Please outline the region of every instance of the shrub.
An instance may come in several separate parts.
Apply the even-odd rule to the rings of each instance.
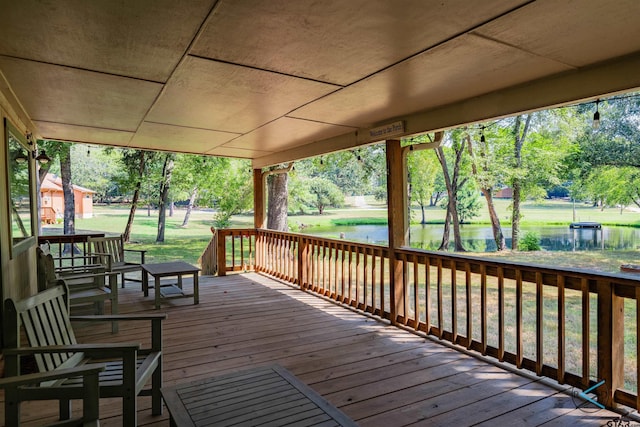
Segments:
[[[523,238],[519,241],[518,246],[519,251],[537,251],[541,249],[540,242],[540,238],[538,234],[534,232],[527,232]]]

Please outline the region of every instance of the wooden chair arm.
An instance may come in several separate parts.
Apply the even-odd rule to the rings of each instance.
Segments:
[[[140,264],[144,264],[145,262],[145,255],[147,251],[148,250],[134,249],[123,249],[124,252],[135,252],[139,254],[140,256]]]
[[[147,251],[148,250],[136,249],[124,249],[124,251],[136,252],[141,253],[146,253]]]
[[[53,346],[31,347],[9,348],[3,349],[3,354],[6,356],[18,356],[34,354],[70,353],[82,353],[105,352],[105,356],[109,353],[121,353],[131,351],[136,351],[140,349],[140,343],[99,343],[97,344],[83,344],[63,345]]]
[[[151,345],[150,349],[153,351],[162,351],[162,321],[167,318],[167,314],[147,314],[143,315],[108,315],[86,316],[69,316],[70,321],[101,321],[116,320],[137,321],[144,320],[151,321]]]
[[[89,364],[78,367],[72,368],[65,368],[47,372],[30,374],[8,377],[0,380],[0,389],[40,383],[45,381],[96,374],[105,370],[106,365],[102,364]]]
[[[163,320],[167,318],[167,314],[161,313],[159,314],[153,314],[133,315],[129,314],[115,315],[98,315],[76,316],[71,316],[68,318],[72,321],[109,321],[118,320],[116,321],[125,320],[131,321],[158,320]]]
[[[60,267],[56,267],[55,271],[58,276],[64,276],[72,274],[79,274],[84,273],[88,274],[97,273],[102,273],[106,271],[104,264],[99,263],[87,264],[83,264],[71,266]],[[96,261],[98,261],[97,258],[96,256]]]

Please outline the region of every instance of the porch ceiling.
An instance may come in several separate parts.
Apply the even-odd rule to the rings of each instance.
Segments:
[[[603,1],[599,0],[484,0],[470,5],[468,1],[312,0],[140,0],[128,2],[70,0],[61,2],[3,0],[0,18],[0,76],[16,96],[40,138],[253,159],[256,167],[376,142],[369,129],[402,120],[404,129],[393,136],[430,131],[633,89],[640,87],[640,3],[636,0]]]

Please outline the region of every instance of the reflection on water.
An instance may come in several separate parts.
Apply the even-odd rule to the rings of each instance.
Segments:
[[[599,230],[593,229],[571,229],[567,226],[522,227],[520,234],[522,239],[528,232],[534,232],[539,236],[542,249],[553,251],[615,250],[627,250],[636,249],[640,244],[640,228],[607,226]],[[328,238],[339,238],[343,232],[346,240],[383,245],[388,245],[388,231],[386,226],[376,225],[362,225],[360,226],[336,226],[329,228],[310,227],[303,230],[303,233]],[[463,225],[461,231],[464,245],[467,250],[478,252],[496,251],[496,246],[490,226],[480,225]],[[437,250],[441,243],[443,225],[417,225],[410,228],[410,247],[430,250]],[[511,230],[506,228],[503,230],[508,248],[511,246]],[[450,239],[453,243],[453,233]]]

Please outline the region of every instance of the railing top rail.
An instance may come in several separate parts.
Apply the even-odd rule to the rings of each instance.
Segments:
[[[285,232],[265,229],[257,229],[258,233],[268,234],[283,235],[283,236],[299,238],[303,240],[312,241],[322,241],[334,244],[355,246],[376,251],[382,251],[386,253],[389,249],[387,246],[357,242],[341,239],[335,239],[305,234],[289,232]]]
[[[253,228],[228,228],[226,229],[217,229],[217,233],[220,235],[224,236],[229,235],[239,235],[244,234],[249,235],[253,235],[257,234],[257,230]]]
[[[38,243],[41,244],[47,242],[47,241],[52,244],[57,243],[71,243],[86,242],[89,237],[104,237],[106,233],[80,233],[76,234],[64,234],[46,235],[42,235],[38,236]]]
[[[444,260],[453,260],[473,264],[495,267],[500,267],[504,269],[515,269],[546,274],[561,275],[566,277],[583,278],[591,280],[602,280],[635,287],[640,286],[640,278],[636,278],[622,273],[612,273],[567,267],[557,267],[532,263],[498,260],[456,253],[445,253],[404,247],[396,250],[397,253],[412,256],[425,256],[431,258],[438,258]]]

